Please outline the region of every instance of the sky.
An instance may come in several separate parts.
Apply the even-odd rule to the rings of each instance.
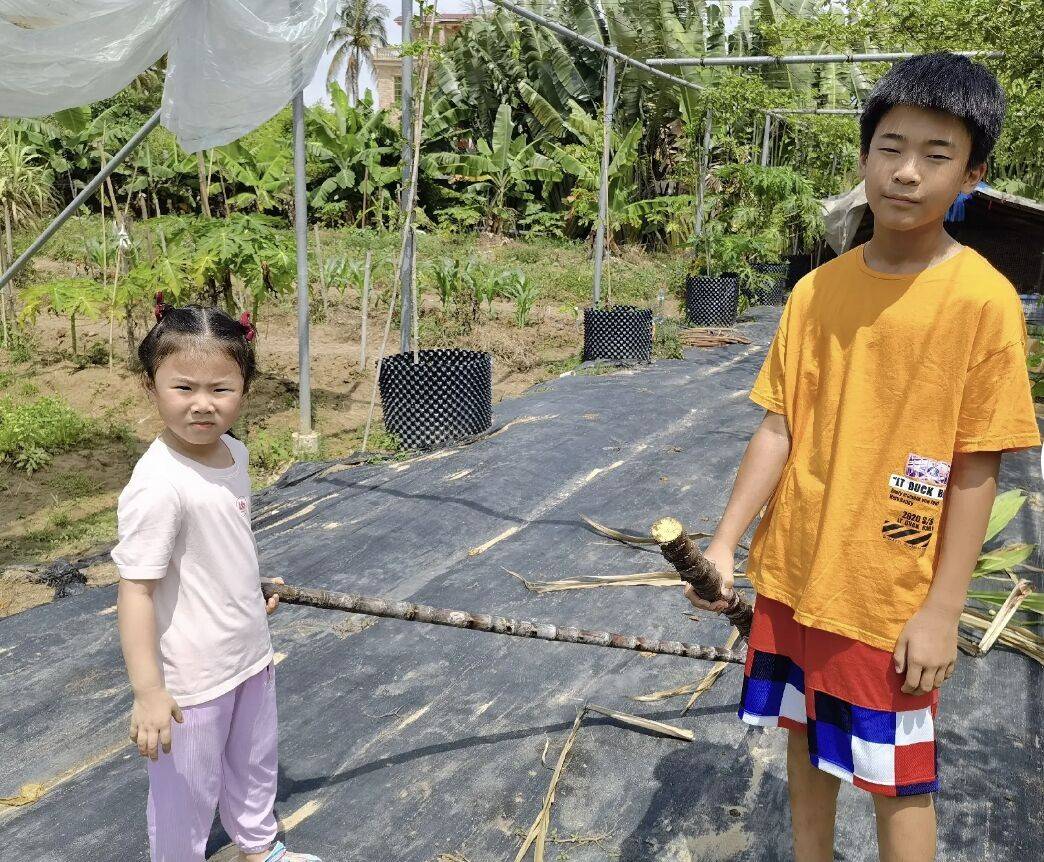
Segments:
[[[321,61],[312,82],[305,90],[305,100],[308,105],[323,101],[328,101],[326,91],[326,79],[333,52],[329,52]],[[390,44],[399,44],[401,40],[401,29],[393,20],[401,15],[402,0],[382,0],[390,11],[386,24]],[[438,5],[439,12],[453,12],[470,11],[476,8],[490,8],[492,4],[487,3],[483,4],[482,0],[439,0]],[[360,92],[364,93],[368,87],[374,87],[374,82],[368,71],[364,70],[361,83]],[[729,25],[730,29],[739,16],[739,7],[747,5],[753,0],[740,0],[733,5],[733,18]]]

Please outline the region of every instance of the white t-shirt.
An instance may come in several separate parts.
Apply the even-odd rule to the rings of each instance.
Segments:
[[[191,706],[217,698],[267,666],[273,655],[250,516],[250,488],[247,447],[227,434],[221,436],[236,462],[229,468],[210,468],[178,453],[157,438],[140,459],[118,501],[118,543],[111,554],[122,578],[134,580],[159,579],[153,595],[164,685],[179,706]]]

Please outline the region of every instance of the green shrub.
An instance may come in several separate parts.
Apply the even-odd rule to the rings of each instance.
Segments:
[[[251,468],[258,472],[269,473],[280,471],[295,460],[295,456],[292,432],[289,430],[269,431],[263,429],[252,432],[249,436],[248,443]]]
[[[80,415],[59,398],[44,397],[28,403],[17,403],[11,398],[0,399],[0,463],[8,462],[30,474],[47,464],[53,455],[71,450],[90,439],[97,432],[92,420]]]
[[[680,338],[681,326],[674,320],[660,320],[655,327],[653,349],[654,357],[664,359],[684,359],[683,348]]]

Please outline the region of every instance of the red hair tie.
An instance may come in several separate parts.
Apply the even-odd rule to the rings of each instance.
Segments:
[[[244,337],[247,342],[252,342],[256,336],[256,330],[250,319],[251,315],[249,311],[246,311],[240,316],[239,321],[240,325],[245,329]]]
[[[164,295],[163,291],[158,291],[155,296],[154,314],[157,322],[161,321],[169,307],[164,302]]]

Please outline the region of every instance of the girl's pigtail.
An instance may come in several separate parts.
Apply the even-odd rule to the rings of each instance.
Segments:
[[[243,330],[243,337],[248,342],[252,342],[256,336],[256,329],[250,319],[252,314],[248,311],[246,311],[239,317],[239,323]]]
[[[157,323],[161,321],[167,312],[171,310],[171,306],[164,303],[164,291],[160,291],[156,293],[155,298],[154,313]]]

